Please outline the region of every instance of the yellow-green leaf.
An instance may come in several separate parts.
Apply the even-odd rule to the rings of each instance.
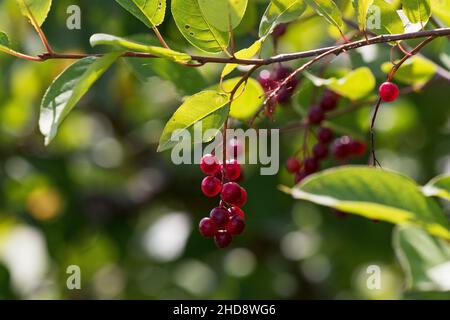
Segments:
[[[51,8],[52,0],[16,0],[18,3],[21,10],[22,14],[30,19],[30,21],[34,26],[35,22],[39,28],[42,25],[46,19]]]
[[[237,27],[240,23],[245,14],[247,8],[248,0],[198,0],[201,11],[208,23],[216,28],[221,31],[227,32]]]
[[[320,16],[324,17],[326,21],[338,28],[342,32],[343,24],[342,16],[341,12],[336,4],[333,0],[305,0],[307,4],[313,8]]]
[[[429,182],[428,184],[423,187],[423,191],[426,196],[436,196],[450,201],[450,175],[443,175],[436,177]]]
[[[394,76],[394,79],[406,84],[410,84],[420,86],[428,82],[435,74],[437,70],[437,66],[431,61],[427,59],[420,56],[413,56],[404,63],[398,70]],[[386,62],[382,64],[382,71],[387,74],[391,73],[392,68],[392,64],[390,62]]]
[[[403,11],[411,23],[419,23],[426,24],[428,21],[431,14],[430,0],[402,0],[402,7]]]
[[[357,15],[358,25],[360,30],[366,30],[367,20],[367,15],[370,7],[373,3],[374,0],[352,0],[352,3]]]
[[[116,0],[120,5],[149,27],[159,26],[164,20],[165,16],[166,4],[166,0]]]
[[[259,37],[263,37],[269,35],[278,24],[290,22],[298,18],[302,15],[306,8],[306,4],[304,0],[273,0],[268,6],[261,20],[259,31]]]
[[[259,54],[260,51],[265,38],[261,38],[263,39],[260,39],[255,42],[248,48],[243,49],[235,53],[235,57],[239,59],[250,59],[254,57]],[[226,64],[222,72],[221,77],[222,78],[226,77],[229,74],[237,67],[238,67],[238,64]]]

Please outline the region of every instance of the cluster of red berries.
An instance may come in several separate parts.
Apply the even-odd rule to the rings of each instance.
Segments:
[[[276,90],[285,79],[294,71],[290,68],[282,65],[280,65],[271,71],[267,70],[261,71],[258,77],[258,80],[267,95],[271,94],[273,90]],[[274,98],[268,102],[267,107],[266,113],[272,115],[277,104],[285,104],[289,102],[295,90],[298,86],[299,82],[297,77],[292,77],[287,83],[278,90]]]
[[[201,161],[200,168],[206,176],[201,183],[201,189],[204,195],[208,197],[222,196],[218,207],[212,209],[209,216],[202,219],[199,224],[199,230],[202,236],[209,238],[214,237],[216,245],[220,248],[224,248],[230,245],[233,237],[241,234],[245,228],[245,215],[241,208],[244,206],[247,200],[247,193],[245,189],[235,182],[241,178],[241,167],[236,159],[228,160],[224,165],[219,163],[218,159],[214,155],[208,154],[203,157]]]
[[[326,127],[319,127],[317,133],[317,142],[312,149],[312,156],[306,157],[302,162],[296,157],[288,158],[286,166],[288,171],[295,174],[295,183],[298,183],[311,174],[317,172],[320,168],[320,163],[328,157],[331,152],[335,159],[341,162],[346,160],[352,156],[362,156],[366,151],[366,143],[355,140],[348,136],[344,136],[334,139],[334,134],[332,130]],[[331,91],[326,91],[322,97],[319,105],[311,108],[308,114],[308,123],[314,125],[320,125],[325,118],[326,112],[332,111],[337,107],[339,100],[339,95]]]

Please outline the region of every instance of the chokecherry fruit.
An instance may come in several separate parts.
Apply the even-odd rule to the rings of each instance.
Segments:
[[[233,182],[229,182],[225,184],[224,184],[222,188],[222,194],[221,192],[222,200],[225,202],[230,204],[234,204],[239,203],[241,196],[241,188],[238,183]]]
[[[264,71],[261,71],[258,77],[258,80],[261,85],[266,92],[274,89],[277,85],[277,81],[273,79],[272,73],[271,72],[267,70],[262,70]]]
[[[230,234],[235,235],[239,235],[243,232],[245,228],[245,224],[244,220],[240,217],[235,215],[236,216],[231,216],[226,226],[226,229]]]
[[[201,160],[200,167],[203,173],[207,175],[214,175],[220,168],[219,162],[215,156],[210,154],[208,154],[203,156]]]
[[[237,206],[233,206],[229,208],[230,215],[233,216],[238,216],[243,219],[245,218],[245,214],[241,208]]]
[[[381,84],[379,88],[379,94],[381,99],[386,102],[390,102],[395,101],[398,97],[399,93],[399,89],[397,85],[393,83],[388,81]]]
[[[227,223],[230,216],[230,213],[225,208],[221,207],[217,207],[213,209],[212,209],[210,213],[210,217],[211,219],[219,228],[225,226]]]
[[[349,147],[352,153],[353,154],[357,156],[361,156],[365,154],[367,147],[365,143],[360,141],[352,141],[349,145]]]
[[[280,37],[286,33],[287,27],[288,25],[286,23],[282,23],[278,25],[273,29],[272,36],[276,39]]]
[[[217,231],[217,228],[216,223],[210,218],[206,217],[202,219],[199,224],[199,229],[200,233],[203,237],[208,238],[213,237]]]
[[[241,193],[240,198],[235,204],[236,206],[241,208],[242,207],[246,204],[247,200],[247,191],[243,188],[241,186]]]
[[[319,169],[319,165],[318,161],[314,158],[306,158],[304,162],[304,171],[306,174],[310,174],[314,173]]]
[[[308,117],[309,123],[314,124],[319,124],[325,119],[325,115],[323,111],[320,107],[319,107],[316,106],[311,108],[308,114]]]
[[[228,231],[224,230],[219,230],[215,235],[215,242],[218,248],[225,248],[229,246],[231,244],[232,238],[231,234]]]
[[[226,178],[227,178],[232,181],[233,181],[239,178],[241,174],[241,167],[237,160],[235,159],[231,159],[233,160],[228,160],[226,164],[225,165]]]
[[[326,158],[329,152],[328,147],[326,144],[319,143],[313,146],[313,154],[315,159],[320,160],[322,160]]]
[[[299,171],[301,167],[301,164],[299,160],[295,157],[291,157],[287,160],[286,165],[287,170],[291,173],[294,173]]]
[[[304,172],[304,171],[300,171],[296,173],[295,176],[294,182],[297,184],[304,180],[304,179],[309,175]]]
[[[331,142],[334,136],[332,130],[326,127],[321,127],[318,132],[318,138],[319,142],[324,143],[322,144],[327,144]]]
[[[323,94],[321,101],[320,102],[320,108],[325,112],[334,110],[337,106],[338,105],[339,95],[332,91],[328,90]]]
[[[220,180],[215,177],[211,176],[209,176],[204,178],[201,184],[201,189],[204,195],[208,197],[213,197],[217,196],[220,192],[222,188],[222,184]]]

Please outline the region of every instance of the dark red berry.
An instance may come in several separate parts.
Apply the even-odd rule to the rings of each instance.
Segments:
[[[213,197],[217,196],[220,192],[222,188],[222,184],[220,180],[212,176],[209,176],[204,178],[201,184],[201,189],[204,195],[208,197]]]
[[[279,82],[283,81],[289,76],[290,76],[293,71],[291,68],[281,65],[275,69],[273,74],[272,79],[277,81]]]
[[[233,206],[229,208],[230,214],[232,216],[238,216],[243,219],[245,218],[245,215],[242,209],[239,209],[241,208],[237,206]]]
[[[213,209],[212,209],[210,213],[210,217],[217,227],[220,227],[218,228],[225,226],[228,220],[230,215],[228,211],[225,208],[221,207],[217,207]]]
[[[382,100],[386,102],[391,102],[396,100],[399,94],[399,89],[397,85],[391,82],[383,82],[379,88],[379,94]]]
[[[236,216],[231,216],[227,224],[226,229],[230,234],[235,235],[239,235],[243,232],[245,228],[245,224],[244,220],[240,217],[235,215]]]
[[[358,141],[352,141],[349,145],[349,147],[351,151],[351,153],[357,156],[361,156],[365,154],[366,150],[366,145],[364,142]]]
[[[206,154],[208,155],[203,156],[201,160],[200,167],[203,172],[207,175],[214,175],[220,168],[219,162],[215,156],[210,154]]]
[[[276,96],[276,99],[278,103],[283,104],[287,104],[290,100],[292,96],[292,92],[285,87],[283,87],[277,92]]]
[[[278,38],[285,34],[288,25],[284,23],[278,25],[273,29],[273,33],[272,34],[274,38]]]
[[[233,181],[239,178],[241,173],[241,167],[237,160],[235,159],[234,159],[227,161],[227,162],[225,166],[226,178]]]
[[[316,106],[311,108],[308,114],[308,117],[309,123],[314,124],[319,124],[325,119],[325,115],[322,109],[321,108]]]
[[[215,242],[218,248],[225,248],[229,246],[231,244],[232,238],[231,234],[227,231],[223,230],[220,230],[216,233],[215,238]]]
[[[237,183],[233,182],[229,182],[225,184],[224,183],[222,190],[221,197],[222,195],[222,200],[227,203],[234,204],[239,203],[241,196],[241,188]]]
[[[262,70],[259,75],[258,80],[261,85],[266,92],[272,90],[276,88],[277,84],[278,83],[274,80],[272,75],[270,71],[266,70]]]
[[[247,191],[243,188],[241,186],[241,193],[239,201],[238,201],[234,204],[239,207],[243,207],[246,204],[247,200]]]
[[[227,151],[230,156],[235,159],[240,155],[241,155],[243,151],[243,147],[240,141],[236,138],[232,139],[231,139],[228,144],[228,151]]]
[[[322,160],[326,158],[329,152],[328,147],[326,144],[319,143],[313,146],[313,154],[315,159],[320,160]]]
[[[339,95],[332,91],[328,90],[323,94],[323,96],[320,103],[320,108],[325,112],[334,110],[337,106],[338,105]]]
[[[318,161],[314,158],[306,158],[304,162],[304,172],[307,174],[311,174],[317,172],[319,168],[319,164]]]
[[[286,165],[287,170],[291,173],[294,173],[299,171],[301,167],[301,164],[299,160],[295,157],[291,157],[287,160]]]
[[[206,217],[202,219],[199,224],[199,231],[201,235],[207,238],[212,237],[214,236],[217,231],[217,228],[216,223],[210,218]]]
[[[309,175],[304,172],[305,171],[300,171],[295,174],[295,180],[294,180],[296,184],[297,184],[303,181],[303,180]]]
[[[336,140],[333,147],[333,156],[334,156],[336,160],[344,160],[348,158],[351,154],[352,152],[350,146],[351,142],[353,141],[350,137],[346,136],[344,136]]]
[[[322,144],[327,144],[331,142],[334,136],[332,130],[328,128],[324,127],[322,127],[321,129],[320,127],[318,134],[318,138],[319,142],[324,143]]]

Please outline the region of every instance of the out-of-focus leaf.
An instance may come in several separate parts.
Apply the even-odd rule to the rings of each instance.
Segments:
[[[16,0],[18,3],[21,10],[22,14],[30,19],[30,21],[33,25],[36,24],[40,27],[46,19],[51,8],[52,0]]]
[[[443,175],[436,177],[430,181],[427,185],[423,187],[423,191],[426,196],[435,196],[440,197],[447,200],[450,200],[450,175]]]
[[[165,16],[166,4],[166,0],[116,0],[120,5],[149,27],[159,26],[164,20]]]
[[[341,31],[343,27],[343,23],[342,16],[341,12],[336,4],[333,0],[305,0],[307,4],[313,8],[320,16],[324,17],[326,21],[335,26]]]
[[[427,291],[450,291],[450,244],[444,240],[431,236],[422,229],[414,227],[403,227],[395,229],[393,240],[393,244],[398,260],[406,276],[407,281],[406,286],[408,290]]]
[[[432,234],[450,240],[450,224],[443,211],[432,198],[425,197],[416,183],[410,179],[397,173],[371,167],[355,166],[346,166],[323,171],[306,179],[290,191],[294,198],[307,200],[319,204],[335,208],[342,211],[360,215],[370,219],[377,219],[401,225],[412,224],[423,228]]]
[[[343,96],[353,100],[357,100],[365,97],[372,92],[375,87],[376,81],[374,76],[371,71],[368,67],[361,67],[352,71],[351,71],[345,76],[339,79],[335,78],[323,79],[316,77],[308,73],[304,74],[317,86],[325,86],[331,90]]]
[[[402,7],[403,11],[408,18],[411,23],[420,23],[424,25],[427,23],[431,14],[430,0],[402,0]]]
[[[98,45],[108,45],[117,47],[123,50],[127,50],[148,53],[153,55],[157,57],[168,59],[178,63],[187,63],[192,59],[188,54],[179,52],[169,49],[161,47],[151,46],[111,35],[105,34],[95,34],[91,36],[90,41],[91,46],[94,47]]]
[[[357,15],[359,29],[362,30],[366,30],[367,21],[367,17],[369,9],[369,8],[373,3],[374,0],[352,0],[352,3]]]
[[[207,52],[216,53],[226,51],[229,40],[229,33],[221,31],[210,25],[209,25],[201,11],[197,0],[173,0],[171,7],[173,17],[178,28],[183,35],[191,44],[200,49]]]
[[[208,0],[198,0],[199,5],[202,13],[209,24],[213,26],[219,30],[224,32],[229,31],[237,27],[240,23],[245,14],[246,8],[247,8],[248,0],[218,0],[214,1]]]
[[[278,24],[291,22],[301,16],[306,9],[306,4],[304,0],[275,0],[270,3],[265,12],[262,18],[259,29],[259,36],[262,37],[266,36],[271,33]]]
[[[430,0],[430,2],[432,13],[435,16],[442,22],[448,26],[450,26],[450,0]]]
[[[429,81],[435,74],[437,70],[437,67],[434,63],[427,59],[419,56],[413,56],[404,63],[398,70],[394,76],[394,80],[395,79],[406,84],[422,85]],[[382,71],[387,74],[391,72],[392,66],[391,62],[386,62],[382,64]]]
[[[164,151],[173,147],[180,142],[179,139],[185,133],[189,133],[192,140],[197,135],[201,135],[201,142],[208,142],[212,140],[223,125],[228,115],[229,111],[228,103],[229,99],[227,95],[214,91],[203,91],[188,98],[177,110],[167,123],[161,136],[158,148],[158,152]],[[201,124],[201,132],[196,132],[196,124]],[[210,134],[206,137],[204,135],[208,129]]]
[[[379,34],[400,34],[404,32],[403,23],[395,7],[390,3],[385,0],[374,0],[373,4],[370,8],[367,23],[367,28],[373,32]]]
[[[250,47],[241,50],[235,53],[235,57],[239,59],[250,59],[254,57],[259,54],[260,51],[265,38],[262,38],[253,43]],[[236,68],[239,66],[236,64],[226,64],[222,72],[221,77],[222,78],[226,77],[229,74]]]
[[[6,53],[11,53],[12,51],[12,49],[10,47],[10,42],[8,37],[6,33],[2,32],[0,32],[0,51],[2,51]]]
[[[43,98],[41,106],[39,122],[40,131],[45,137],[45,143],[49,144],[56,134],[59,126],[76,104],[105,71],[118,59],[121,54],[120,52],[116,52],[108,54],[101,58],[90,57],[79,60],[66,69],[55,80],[48,89]]]

